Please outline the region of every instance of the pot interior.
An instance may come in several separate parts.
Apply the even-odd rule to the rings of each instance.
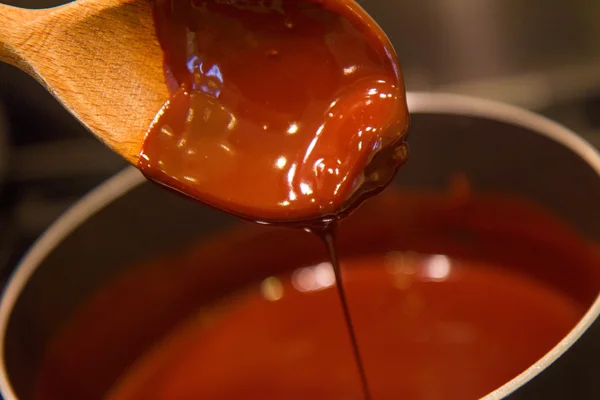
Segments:
[[[303,232],[255,226],[179,197],[145,182],[132,188],[87,219],[45,256],[23,288],[9,319],[4,344],[6,371],[17,399],[101,399],[128,368],[153,345],[199,310],[248,284],[278,273],[321,262],[326,255],[319,241]],[[570,149],[536,132],[500,121],[460,115],[416,114],[412,118],[409,162],[400,171],[391,189],[359,210],[341,229],[342,257],[350,258],[365,255],[375,247],[359,246],[384,234],[383,226],[396,230],[400,220],[404,225],[402,251],[463,256],[459,245],[442,248],[428,239],[434,232],[423,228],[428,212],[419,196],[424,193],[433,198],[448,192],[449,183],[468,181],[472,191],[486,198],[465,214],[445,206],[457,200],[449,194],[437,212],[453,220],[445,235],[468,250],[470,241],[486,236],[484,230],[474,229],[469,237],[467,220],[485,209],[493,210],[498,198],[513,197],[541,206],[571,228],[558,228],[565,241],[546,241],[545,234],[557,225],[544,213],[522,221],[520,231],[533,241],[523,244],[522,251],[537,245],[550,260],[558,260],[569,250],[563,246],[565,242],[600,243],[600,181],[597,172]],[[564,399],[575,391],[599,390],[593,379],[584,379],[592,371],[573,372],[575,363],[589,363],[600,354],[597,322],[569,353],[536,380],[547,384],[542,388],[535,382],[512,395],[516,398],[545,390],[544,399]],[[580,318],[600,293],[600,265],[586,261],[555,262],[551,268],[526,270],[532,277],[556,288],[582,306]],[[396,201],[396,211],[389,217],[378,212],[380,201]],[[522,215],[518,206],[505,212],[508,227]],[[268,255],[258,255],[250,250],[268,241],[274,250]],[[407,209],[420,212],[401,212],[408,201]],[[498,261],[504,256],[500,250],[496,255]],[[552,387],[553,376],[561,376]]]

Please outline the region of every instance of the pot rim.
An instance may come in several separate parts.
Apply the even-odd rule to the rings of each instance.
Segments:
[[[144,182],[145,178],[136,168],[129,166],[94,189],[72,206],[49,227],[30,248],[13,273],[4,290],[0,302],[0,395],[7,400],[18,400],[10,382],[6,368],[4,350],[6,329],[12,312],[21,292],[32,275],[48,254],[79,226],[110,203]],[[447,93],[409,92],[407,98],[410,113],[425,114],[460,115],[490,119],[523,127],[553,140],[574,152],[596,171],[600,180],[600,153],[583,139],[565,127],[538,114],[505,103],[468,96]],[[535,377],[568,350],[582,335],[600,314],[600,292],[597,298],[575,327],[570,331],[566,337],[540,359],[519,375],[484,397],[480,400],[495,400],[504,398]]]

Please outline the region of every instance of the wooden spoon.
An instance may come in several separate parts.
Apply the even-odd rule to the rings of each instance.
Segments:
[[[56,8],[37,10],[27,10],[0,4],[0,60],[13,65],[27,72],[43,85],[77,118],[102,141],[132,164],[137,163],[144,136],[155,115],[169,95],[163,76],[162,63],[163,56],[155,34],[151,2],[146,0],[80,0]]]
[[[154,24],[151,0],[79,0],[59,7],[39,10],[28,10],[0,4],[0,61],[14,65],[30,74],[44,86],[88,129],[113,150],[124,157],[130,163],[137,166],[145,135],[156,115],[170,95],[164,78],[163,67],[163,54],[157,39]],[[343,3],[349,0],[332,0],[331,3]],[[368,24],[376,25],[374,21],[362,21]]]

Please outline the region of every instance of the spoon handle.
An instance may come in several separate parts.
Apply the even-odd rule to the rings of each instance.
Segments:
[[[32,23],[42,16],[48,14],[49,10],[45,9],[36,10],[26,9],[0,4],[0,62],[4,62],[17,67],[27,72],[33,72],[27,61],[27,55],[29,51],[36,50],[42,46],[35,40],[30,40],[36,28]]]
[[[19,62],[19,58],[16,50],[23,38],[22,27],[26,19],[27,10],[6,5],[0,3],[0,61],[15,65]]]

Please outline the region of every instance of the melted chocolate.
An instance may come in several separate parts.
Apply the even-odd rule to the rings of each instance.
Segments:
[[[158,114],[146,137],[138,166],[148,178],[227,212],[256,221],[285,223],[337,218],[357,204],[365,195],[379,190],[388,183],[407,155],[405,139],[408,117],[403,82],[394,50],[382,31],[356,3],[340,4],[330,1],[237,0],[233,1],[157,0],[155,8],[156,29],[165,57],[166,77],[173,94]]]
[[[466,400],[479,399],[513,378],[551,349],[578,321],[585,309],[560,292],[515,271],[506,271],[500,266],[454,259],[439,255],[393,254],[343,260],[345,282],[373,399],[405,399]],[[330,264],[324,263],[298,269],[290,275],[267,278],[218,311],[199,313],[176,329],[143,357],[123,377],[106,400],[220,399],[363,400],[360,382],[356,379],[349,342],[345,340],[345,321],[339,313],[339,301]]]
[[[357,366],[360,378],[363,395],[365,400],[371,399],[371,393],[364,364],[360,350],[357,337],[349,307],[345,288],[342,279],[341,265],[338,256],[335,244],[334,229],[331,229],[320,232],[320,236],[326,246],[328,255],[335,280],[338,294],[351,344],[355,363]]]

